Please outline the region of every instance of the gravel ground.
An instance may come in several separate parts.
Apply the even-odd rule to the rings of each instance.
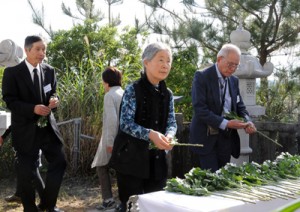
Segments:
[[[95,208],[101,201],[100,187],[98,184],[98,179],[90,177],[88,178],[82,178],[78,179],[76,178],[64,179],[60,192],[57,204],[57,206],[66,212],[96,212]],[[15,203],[7,203],[4,198],[14,193],[15,189],[15,181],[13,180],[2,179],[0,182],[0,212],[22,212],[23,208],[22,205]],[[117,200],[117,190],[115,182],[113,184],[113,192]],[[38,202],[38,196],[37,198],[37,204]]]

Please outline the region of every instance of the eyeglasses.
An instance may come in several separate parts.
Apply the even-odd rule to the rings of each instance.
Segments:
[[[227,61],[227,60],[224,56],[223,58],[226,62],[227,63],[227,67],[230,68],[232,68],[237,69],[239,66],[240,65],[232,62]]]

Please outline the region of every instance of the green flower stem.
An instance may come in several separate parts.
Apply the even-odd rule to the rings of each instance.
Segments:
[[[284,147],[276,141],[272,139],[263,133],[257,130],[256,131],[256,132],[266,138],[271,141],[277,145],[281,147]]]
[[[176,138],[173,138],[171,142],[170,141],[170,145],[175,146],[188,146],[199,147],[203,147],[203,144],[197,144],[183,143],[179,143]],[[149,149],[157,149],[157,148],[153,142],[150,142],[149,147]]]
[[[294,197],[290,195],[274,189],[265,187],[260,187],[256,189],[261,190],[269,193],[278,198],[286,199],[291,198],[292,198]]]
[[[236,120],[245,121],[243,117],[238,116],[235,112],[231,111],[230,113],[225,114],[225,118],[229,120],[236,119]],[[276,141],[272,139],[263,133],[257,130],[256,131],[256,132],[266,138],[271,141],[277,145],[281,147],[284,147]]]
[[[300,188],[298,187],[289,186],[285,184],[282,182],[280,183],[285,185],[272,184],[274,185],[272,186],[276,186],[285,190],[286,191],[290,191],[290,193],[299,191]]]
[[[230,195],[226,193],[213,193],[213,195],[219,196],[232,199],[239,200],[246,202],[255,204],[256,202],[254,200],[246,198],[240,197],[239,197],[236,195]]]
[[[174,143],[176,144],[171,143],[171,145],[176,146],[188,146],[199,147],[203,147],[203,145],[201,144],[197,144],[183,143]]]

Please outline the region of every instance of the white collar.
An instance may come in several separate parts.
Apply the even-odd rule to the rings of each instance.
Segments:
[[[229,77],[226,77],[224,78],[218,68],[217,63],[215,63],[216,71],[219,79],[226,81],[226,79]]]
[[[37,69],[39,74],[40,71],[40,66],[38,63],[37,67],[35,67],[26,60],[28,59],[25,59],[25,62],[28,68],[30,73],[32,73],[34,69]]]

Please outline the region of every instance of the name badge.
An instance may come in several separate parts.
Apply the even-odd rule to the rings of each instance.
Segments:
[[[44,86],[44,90],[45,94],[50,91],[52,90],[51,84],[47,84],[49,85]]]

